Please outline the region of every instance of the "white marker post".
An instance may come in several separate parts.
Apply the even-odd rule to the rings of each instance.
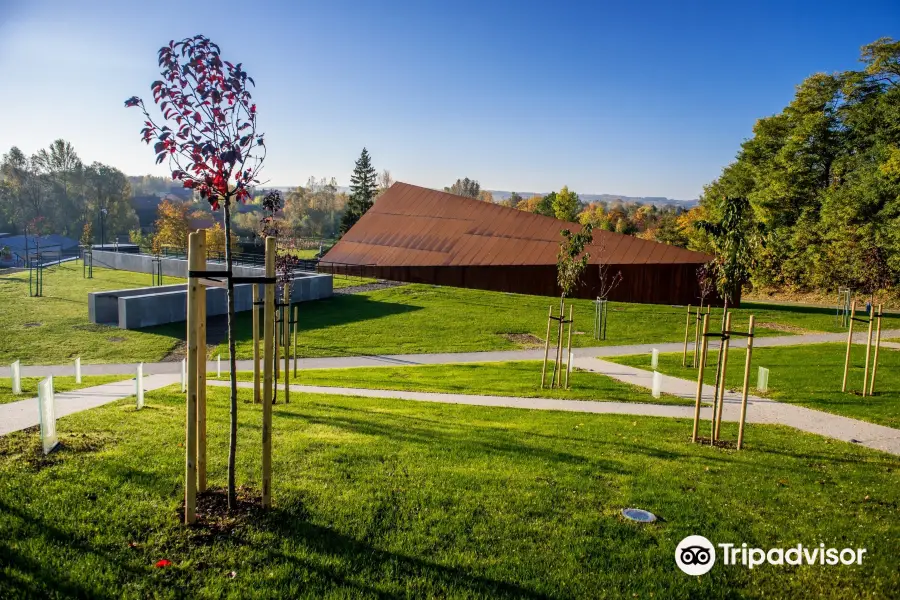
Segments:
[[[757,391],[762,392],[768,392],[769,369],[763,367],[759,367],[758,373],[757,384]]]
[[[58,439],[56,429],[55,402],[52,376],[50,376],[40,382],[38,386],[38,395],[41,438],[43,451],[45,455],[50,453],[58,444]]]
[[[21,394],[21,370],[20,361],[18,360],[11,364],[11,374],[12,392],[15,396]]]
[[[653,350],[652,348],[651,359],[651,368],[656,369],[658,368],[658,366],[659,350],[655,348]]]
[[[75,359],[75,380],[76,384],[81,384],[82,382],[81,364],[80,357]]]
[[[137,367],[136,380],[136,406],[137,410],[143,409],[144,403],[143,376],[143,363],[139,363]]]
[[[221,378],[221,354],[217,355],[217,379]]]
[[[661,373],[654,371],[652,381],[652,396],[658,399],[661,395],[661,388],[662,382]]]
[[[186,392],[186,374],[187,372],[186,359],[181,360],[181,391],[182,393]]]

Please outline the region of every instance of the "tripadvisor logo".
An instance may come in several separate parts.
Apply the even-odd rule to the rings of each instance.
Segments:
[[[823,542],[817,547],[806,547],[801,544],[790,548],[774,548],[767,550],[759,548],[751,548],[745,543],[738,545],[731,543],[720,543],[716,545],[721,550],[721,558],[724,565],[741,565],[751,569],[764,564],[780,566],[790,565],[862,565],[863,555],[868,551],[864,548],[826,548]],[[684,538],[676,547],[675,560],[678,567],[688,575],[703,575],[711,570],[716,561],[716,553],[714,545],[706,537],[695,535]]]
[[[690,575],[702,575],[708,572],[712,568],[715,563],[716,558],[714,546],[707,538],[697,535],[693,535],[685,538],[678,544],[675,554],[676,563],[681,570]]]

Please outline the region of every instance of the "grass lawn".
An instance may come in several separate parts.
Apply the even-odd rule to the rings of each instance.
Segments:
[[[66,392],[104,384],[132,379],[134,377],[123,375],[107,375],[93,376],[83,375],[81,384],[75,384],[75,376],[53,376],[54,393]],[[22,395],[12,395],[12,378],[0,378],[0,404],[18,401],[36,397],[38,393],[38,383],[44,379],[40,377],[21,377]]]
[[[653,398],[647,389],[616,381],[606,376],[576,369],[570,374],[570,390],[540,389],[541,363],[536,361],[513,361],[511,362],[417,366],[332,369],[314,369],[298,371],[298,379],[291,378],[291,382],[308,385],[413,391],[508,396],[653,403],[691,405],[691,401],[669,395],[663,395],[658,399]],[[238,372],[238,380],[252,381],[252,372]]]
[[[547,308],[556,301],[550,298],[414,284],[347,295],[301,305],[302,333],[299,346],[303,356],[330,356],[395,353],[476,351],[540,347],[546,332]],[[153,362],[165,357],[184,335],[184,324],[177,323],[132,332],[89,323],[87,313],[88,291],[142,287],[151,283],[148,274],[94,268],[94,280],[82,279],[80,264],[70,263],[46,269],[43,298],[28,298],[28,273],[0,276],[0,332],[0,364],[20,360],[26,364],[61,364],[80,356],[84,362]],[[579,346],[683,341],[685,312],[683,308],[655,305],[611,304],[607,340],[602,342],[592,339],[593,302],[586,300],[574,301],[576,325],[573,344]],[[750,313],[756,314],[760,335],[783,335],[806,330],[836,331],[831,309],[747,304],[734,313],[735,327],[744,327]],[[239,358],[251,357],[251,312],[237,313]],[[335,285],[359,285],[362,281],[338,276]],[[900,318],[885,318],[885,328],[900,327]],[[225,343],[212,352],[228,356]]]
[[[332,286],[334,290],[369,284],[377,282],[379,280],[371,278],[354,276],[334,275],[332,282]]]
[[[149,286],[152,282],[149,274],[94,268],[93,279],[83,279],[81,261],[65,263],[44,270],[43,297],[29,297],[28,271],[0,276],[0,363],[8,364],[20,359],[23,364],[58,364],[67,363],[80,356],[83,362],[148,362],[160,360],[175,346],[177,339],[162,332],[130,331],[91,323],[88,318],[87,293],[95,291],[125,289]],[[165,283],[178,283],[177,278],[166,278]]]
[[[297,347],[303,356],[324,356],[432,352],[453,352],[515,349],[525,347],[540,347],[546,333],[548,307],[555,301],[550,298],[412,284],[307,303],[301,306],[301,334]],[[592,338],[593,304],[590,300],[575,300],[575,325],[574,346],[587,346],[684,341],[685,309],[667,306],[613,303],[609,312],[608,340],[601,342]],[[759,335],[787,335],[801,331],[838,331],[830,309],[768,305],[746,303],[743,308],[734,311],[733,322],[736,328],[745,327],[749,314],[755,314]],[[237,315],[238,335],[237,353],[239,358],[252,358],[251,315],[244,313]],[[900,319],[885,318],[884,328],[900,327]],[[226,345],[222,344],[217,351],[226,354]]]
[[[37,433],[16,433],[0,439],[0,597],[41,596],[131,597],[450,598],[680,598],[785,597],[800,598],[895,597],[900,585],[896,541],[900,535],[900,463],[895,457],[778,427],[756,426],[747,450],[740,452],[689,444],[689,421],[551,412],[305,395],[274,409],[274,509],[226,522],[212,519],[189,529],[178,524],[184,469],[184,400],[171,389],[147,394],[147,408],[139,413],[127,400],[59,420],[63,450],[39,459]],[[861,566],[737,567],[717,564],[707,577],[688,577],[674,566],[674,549],[680,540],[691,534],[761,548],[797,546],[866,547],[867,554]],[[250,497],[259,485],[260,406],[242,403],[237,476]],[[223,485],[227,431],[226,389],[212,388],[209,397],[210,482]],[[634,506],[654,511],[662,520],[648,526],[623,521],[619,510]],[[171,566],[154,568],[164,558]]]
[[[846,344],[817,344],[804,346],[753,349],[750,393],[900,429],[900,352],[881,348],[874,397],[862,397],[857,393],[861,390],[865,363],[865,347],[853,345],[847,394],[841,390]],[[730,349],[726,383],[730,389],[741,390],[746,352],[741,349]],[[680,354],[660,354],[658,371],[696,381],[696,370],[682,367]],[[650,355],[633,355],[606,359],[618,363],[650,369]],[[759,366],[770,369],[768,393],[759,393],[754,389]],[[710,352],[710,367],[705,374],[706,383],[713,384],[715,376],[716,352]]]
[[[315,259],[316,255],[318,254],[319,250],[315,248],[308,249],[295,249],[289,252],[297,258],[302,259]]]

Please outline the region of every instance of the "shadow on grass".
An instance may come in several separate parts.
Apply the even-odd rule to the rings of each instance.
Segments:
[[[109,592],[105,594],[96,588],[86,588],[71,575],[60,569],[50,566],[50,561],[38,561],[19,551],[14,544],[15,536],[3,536],[0,540],[0,565],[4,565],[8,578],[0,579],[0,596],[3,590],[9,591],[11,595],[5,597],[56,597],[111,598],[117,597]],[[99,556],[103,563],[117,570],[127,572],[126,578],[140,575],[140,570],[123,563],[111,552],[100,550],[82,539],[51,524],[46,520],[0,500],[0,512],[18,521],[21,533],[40,537],[47,548],[62,547],[82,554]]]
[[[362,295],[337,295],[331,298],[309,302],[299,303],[300,319],[300,333],[362,321],[371,320],[398,314],[421,310],[421,307],[393,302],[381,302]],[[184,340],[186,331],[184,321],[140,329],[141,332],[166,336]],[[236,342],[252,340],[252,311],[244,311],[236,314]]]
[[[629,473],[619,462],[566,452],[561,452],[511,441],[510,437],[522,434],[517,431],[508,432],[494,427],[467,424],[464,430],[454,426],[445,426],[439,430],[432,423],[416,424],[417,418],[399,414],[392,414],[390,424],[371,418],[370,411],[355,408],[342,415],[325,415],[321,416],[283,411],[277,413],[279,417],[304,421],[310,424],[336,428],[359,434],[384,438],[393,442],[400,441],[433,447],[445,452],[457,452],[468,456],[473,450],[490,455],[504,455],[509,457],[565,463],[618,474]],[[360,414],[359,418],[351,417],[350,412]]]
[[[347,565],[348,568],[328,568],[279,552],[275,553],[276,559],[290,564],[295,568],[313,571],[322,579],[318,586],[324,594],[331,586],[350,588],[385,599],[421,594],[425,595],[503,598],[547,598],[548,596],[517,584],[496,580],[458,567],[443,565],[416,557],[385,551],[358,539],[339,533],[332,529],[310,523],[302,506],[298,504],[290,509],[275,509],[265,516],[265,527],[280,537],[302,542],[328,564]],[[390,581],[384,583],[401,589],[385,589],[381,586],[365,585],[362,581],[372,580],[377,581],[385,577],[385,573],[390,573]],[[411,583],[425,588],[417,590],[401,588]]]
[[[821,307],[786,304],[772,304],[760,301],[742,301],[740,309],[752,309],[796,313],[827,315],[835,318],[835,308],[831,307]]]

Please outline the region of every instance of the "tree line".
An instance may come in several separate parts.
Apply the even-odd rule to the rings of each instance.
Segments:
[[[28,157],[15,145],[2,156],[0,163],[0,230],[16,233],[40,234],[59,233],[79,240],[87,223],[92,223],[94,232],[103,227],[106,232],[120,233],[136,227],[138,220],[131,203],[132,191],[128,178],[114,167],[97,162],[84,164],[70,143],[59,138],[48,147]]]
[[[793,290],[833,290],[842,286],[869,293],[895,287],[900,281],[900,43],[884,37],[861,48],[861,69],[835,73],[818,73],[807,78],[797,88],[792,102],[777,114],[757,120],[751,137],[742,144],[734,162],[725,167],[718,178],[705,187],[694,222],[721,223],[738,197],[746,203],[745,235],[754,243],[748,245],[749,280],[756,287]],[[708,227],[685,227],[689,248],[705,251],[713,249]]]

